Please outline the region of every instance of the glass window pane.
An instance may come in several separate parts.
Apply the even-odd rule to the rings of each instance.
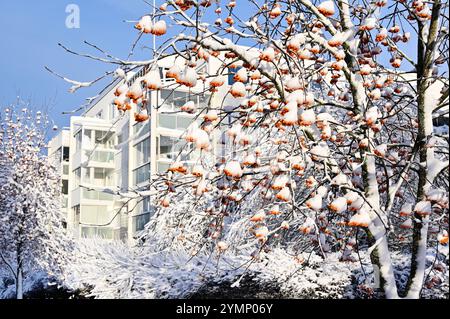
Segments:
[[[66,195],[68,194],[68,180],[62,180],[62,193]]]
[[[159,126],[162,127],[172,129],[176,129],[176,116],[174,115],[164,114],[160,114],[159,117]]]
[[[134,171],[134,184],[138,184],[146,182],[148,182],[150,178],[150,165],[148,164],[139,168]]]
[[[179,116],[177,118],[177,129],[182,130],[186,130],[193,121],[193,118],[189,117]]]

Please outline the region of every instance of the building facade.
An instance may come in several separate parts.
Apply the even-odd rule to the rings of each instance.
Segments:
[[[68,232],[76,238],[91,238],[96,236],[108,239],[118,239],[132,243],[135,236],[151,218],[152,212],[149,196],[129,196],[125,195],[136,191],[148,189],[149,182],[160,173],[166,172],[172,162],[177,158],[188,165],[193,164],[200,154],[195,149],[179,153],[186,143],[181,137],[192,122],[196,120],[201,122],[196,113],[179,112],[180,107],[190,101],[194,101],[198,109],[204,109],[210,98],[208,88],[200,80],[197,86],[189,89],[175,84],[174,80],[165,78],[166,70],[174,64],[173,60],[166,59],[159,62],[159,67],[163,89],[156,91],[149,91],[147,100],[150,119],[143,122],[135,122],[133,111],[121,112],[113,103],[115,98],[114,93],[124,81],[117,81],[108,87],[88,108],[81,116],[71,116],[70,127],[62,130],[49,142],[49,154],[58,161],[61,168],[64,198],[63,210],[66,216]],[[198,71],[208,74],[216,72],[222,63],[217,59],[210,58],[208,62],[197,67]],[[228,89],[227,82],[216,95],[216,101],[212,100],[210,106],[219,106]],[[133,75],[129,75],[128,81],[129,87],[138,78],[146,74],[145,68]],[[217,138],[212,136],[212,144],[217,145]],[[230,100],[231,104],[238,102]]]

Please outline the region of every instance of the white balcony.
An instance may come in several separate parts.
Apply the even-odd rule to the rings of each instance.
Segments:
[[[104,192],[97,190],[91,190],[84,187],[78,187],[71,192],[71,206],[73,207],[77,205],[110,205],[114,200],[114,195]]]

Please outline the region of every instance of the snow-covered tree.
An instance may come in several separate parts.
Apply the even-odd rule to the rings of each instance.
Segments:
[[[158,193],[155,202],[159,208],[143,239],[147,245],[160,241],[160,246],[167,248],[177,243],[195,255],[202,249],[217,253],[250,251],[252,258],[279,245],[296,252],[314,250],[325,258],[332,252],[342,252],[342,261],[348,261],[363,250],[369,254],[375,269],[379,269],[381,286],[387,298],[419,298],[425,280],[432,280],[431,269],[426,269],[426,251],[428,247],[439,247],[448,243],[448,126],[434,127],[448,116],[448,2],[437,0],[430,1],[390,0],[355,1],[343,0],[219,1],[169,0],[139,20],[135,26],[144,40],[151,34],[164,38],[169,26],[178,32],[156,49],[154,60],[142,61],[116,58],[105,52],[107,58],[83,55],[121,66],[114,74],[125,79],[114,102],[123,114],[131,111],[137,121],[149,121],[149,105],[146,97],[151,91],[182,86],[191,88],[202,82],[206,90],[190,96],[209,94],[209,102],[199,110],[187,103],[178,111],[197,114],[201,125],[192,124],[183,137],[191,148],[197,149],[202,155],[194,167],[189,167],[178,157],[164,176],[157,177],[150,186]],[[391,258],[392,249],[406,248],[410,253],[411,265],[406,283],[397,283]],[[168,57],[177,57],[165,76],[176,81],[162,83],[156,68],[159,61]],[[209,58],[219,59],[222,64],[217,73],[198,73],[195,67]],[[135,66],[146,66],[150,71],[128,87],[126,73]],[[221,150],[213,152],[211,136],[221,136]],[[228,76],[235,81],[224,96],[220,94]],[[93,85],[98,79],[74,88]]]
[[[62,271],[65,264],[70,257],[70,241],[66,238],[60,204],[60,178],[57,171],[43,154],[45,145],[46,131],[49,123],[40,111],[34,112],[27,108],[23,101],[18,104],[4,109],[0,118],[0,267],[8,269],[15,280],[16,288],[16,298],[23,299],[23,281],[27,271],[43,270],[56,280],[61,279]]]

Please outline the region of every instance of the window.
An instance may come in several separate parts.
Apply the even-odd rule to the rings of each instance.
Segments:
[[[148,196],[142,199],[142,200],[138,202],[134,210],[135,214],[134,219],[134,231],[139,231],[144,229],[145,225],[149,222],[151,217],[154,213],[154,211],[151,206],[150,197]]]
[[[150,177],[150,164],[147,164],[135,170],[134,171],[134,184],[140,184],[149,181]]]
[[[151,205],[150,198],[151,197],[147,196],[139,200],[133,210],[133,213],[136,215],[141,215],[147,213],[149,213],[151,210]]]
[[[106,173],[105,169],[101,168],[94,168],[94,178],[97,179],[105,179],[106,177]]]
[[[61,159],[62,154],[61,153],[61,148],[58,148],[54,153],[54,155],[53,155],[55,159],[55,160],[59,162]]]
[[[158,162],[157,165],[157,169],[158,173],[163,173],[168,172],[166,171],[170,168],[170,164],[166,163]]]
[[[75,221],[75,225],[78,225],[80,222],[80,205],[77,205],[72,208],[72,209]]]
[[[105,239],[113,239],[114,234],[113,229],[106,227],[87,227],[83,226],[82,228],[81,226],[81,236],[84,238],[90,238],[97,237]]]
[[[89,190],[83,187],[82,194],[83,199],[95,200],[110,201],[114,200],[114,195],[107,193],[93,190]]]
[[[160,136],[159,140],[159,144],[158,153],[160,159],[167,159],[174,160],[180,155],[181,156],[180,160],[184,161],[189,159],[189,154],[188,156],[189,151],[188,147],[192,147],[192,145],[186,146],[187,143],[183,140],[176,138],[165,136]],[[179,153],[183,149],[184,152],[181,154]]]
[[[150,133],[150,121],[146,121],[144,122],[139,122],[133,126],[133,131],[137,138],[141,137],[149,133]]]
[[[103,110],[99,111],[96,115],[96,118],[101,119],[103,119]]]
[[[141,215],[135,216],[135,232],[143,230],[146,224],[150,221],[150,217],[151,217],[150,213],[146,213]]]
[[[165,128],[172,129],[182,130],[182,131],[186,130],[189,126],[194,120],[194,118],[189,116],[178,114],[159,114],[158,117],[158,125]]]
[[[82,183],[90,183],[91,178],[90,175],[90,168],[84,168],[82,169],[84,173],[82,181]]]
[[[173,82],[176,80],[172,78],[166,78],[166,74],[169,69],[170,68],[160,67],[159,70],[161,80],[163,83],[166,82]]]
[[[172,110],[177,109],[182,106],[187,102],[189,101],[189,93],[187,92],[176,91],[170,90],[162,90],[160,94],[161,94],[161,101],[159,102],[163,103],[163,108],[167,110],[168,109]],[[195,96],[191,96],[194,100],[195,102]]]
[[[68,193],[68,180],[62,180],[62,194],[67,195]]]
[[[75,177],[74,180],[74,188],[80,187],[79,186],[81,181],[81,168],[77,168],[77,169],[73,171]]]
[[[93,151],[95,152],[87,151],[86,152],[86,156],[88,156],[90,161],[106,163],[112,163],[114,160],[114,154],[112,151],[98,150]]]
[[[81,130],[79,131],[75,134],[76,145],[76,149],[77,151],[81,149],[82,143],[82,137],[81,133],[82,134]]]
[[[105,148],[112,148],[114,147],[113,134],[112,132],[104,131],[95,131],[95,144]]]
[[[117,115],[118,111],[116,106],[113,104],[110,105],[109,120],[113,120]]]
[[[92,135],[92,130],[86,129],[85,128],[83,135],[83,146],[86,148],[93,148]]]
[[[150,160],[150,139],[148,138],[135,145],[135,167],[137,167],[149,162]]]
[[[69,147],[63,147],[63,161],[69,161],[70,152],[69,151]]]

